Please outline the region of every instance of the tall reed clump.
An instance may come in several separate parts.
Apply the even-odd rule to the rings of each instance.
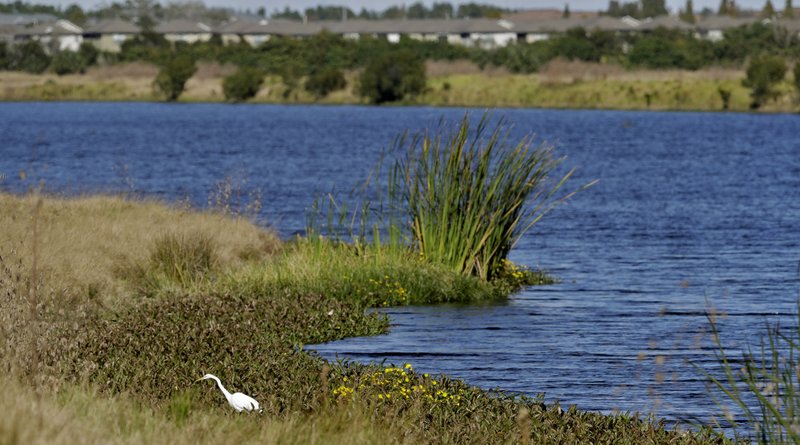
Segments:
[[[156,239],[147,261],[140,264],[120,268],[119,275],[128,278],[137,292],[142,295],[153,296],[161,289],[166,289],[172,287],[185,288],[209,279],[213,272],[217,270],[219,265],[219,259],[213,239],[205,234],[195,234],[188,236],[173,234],[165,234]]]
[[[714,315],[709,315],[712,337],[716,350],[715,355],[721,369],[720,376],[701,370],[710,382],[709,391],[717,404],[723,412],[724,424],[732,429],[737,438],[761,444],[800,444],[800,309],[798,315],[798,323],[793,329],[783,330],[777,325],[768,327],[766,338],[762,338],[758,353],[749,348],[740,359],[733,359],[726,354],[722,344]],[[723,426],[720,421],[716,421],[716,427],[721,430]]]
[[[477,276],[488,281],[501,271],[511,249],[549,210],[576,192],[556,196],[564,184],[572,175],[574,168],[552,183],[549,178],[563,159],[555,157],[550,146],[543,144],[534,146],[532,137],[528,136],[513,145],[509,140],[510,129],[502,119],[491,129],[489,114],[484,114],[474,130],[467,114],[455,129],[441,125],[434,135],[426,134],[399,138],[395,148],[406,149],[390,168],[387,199],[392,211],[400,211],[401,223],[408,228],[411,242],[425,260],[444,264],[462,273]]]

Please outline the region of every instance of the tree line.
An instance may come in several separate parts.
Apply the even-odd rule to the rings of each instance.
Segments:
[[[212,25],[226,21],[238,13],[298,21],[332,21],[357,18],[370,20],[389,19],[474,18],[498,18],[503,14],[512,10],[487,4],[472,2],[457,5],[447,2],[437,2],[428,7],[421,1],[407,5],[403,4],[391,6],[383,10],[361,9],[358,13],[347,7],[321,5],[304,9],[294,9],[288,6],[281,10],[268,11],[266,7],[261,7],[254,10],[237,11],[231,8],[207,7],[202,1],[192,0],[169,2],[162,4],[154,0],[130,0],[102,3],[93,9],[85,10],[76,2],[64,8],[50,5],[41,5],[17,0],[13,2],[0,4],[0,13],[45,13],[69,20],[82,27],[89,19],[118,18],[129,20],[138,20],[142,15],[158,20],[167,20],[179,18],[188,18],[205,21]]]

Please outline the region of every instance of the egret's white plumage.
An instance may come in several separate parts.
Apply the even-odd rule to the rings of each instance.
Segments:
[[[239,392],[231,394],[222,384],[219,378],[218,378],[212,374],[207,374],[197,380],[197,382],[208,379],[213,379],[226,398],[229,404],[238,412],[246,411],[251,412],[251,411],[262,412],[259,403],[251,397]]]

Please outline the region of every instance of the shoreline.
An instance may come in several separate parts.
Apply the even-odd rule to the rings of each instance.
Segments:
[[[749,89],[741,85],[744,74],[739,71],[730,70],[725,72],[651,71],[625,72],[613,75],[578,77],[566,74],[522,74],[475,72],[444,72],[428,78],[428,87],[424,93],[412,99],[379,106],[388,107],[400,106],[578,110],[695,112],[794,113],[798,111],[797,94],[789,81],[783,81],[776,89],[778,97],[756,111],[750,108]],[[126,73],[124,67],[111,66],[91,69],[84,74],[59,76],[51,74],[36,75],[16,72],[0,71],[0,102],[164,102],[152,92],[153,69],[135,66]],[[356,95],[353,86],[357,81],[356,73],[347,73],[347,87],[318,101],[301,87],[289,88],[274,76],[267,76],[261,89],[255,98],[237,104],[299,105],[340,105],[373,106]],[[221,92],[222,75],[219,69],[208,68],[188,81],[184,92],[175,103],[227,103]],[[726,109],[720,96],[720,89],[730,93]]]

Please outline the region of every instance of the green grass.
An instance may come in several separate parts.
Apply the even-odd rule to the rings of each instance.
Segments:
[[[506,267],[508,254],[521,237],[527,233],[549,210],[573,194],[556,195],[575,170],[555,179],[550,177],[560,161],[545,144],[534,148],[529,137],[513,144],[508,139],[509,128],[501,121],[489,130],[489,115],[485,114],[473,129],[468,115],[454,128],[441,127],[432,135],[426,134],[399,140],[398,145],[402,153],[391,169],[387,198],[390,211],[398,211],[401,215],[389,231],[394,232],[410,227],[409,233],[402,236],[411,241],[411,248],[427,261],[447,266],[458,272],[492,282]]]
[[[471,106],[604,109],[665,110],[689,110],[721,111],[724,105],[717,89],[722,88],[732,91],[728,110],[737,111],[749,111],[750,98],[748,89],[741,85],[741,81],[734,79],[690,79],[673,78],[645,80],[603,79],[578,81],[567,83],[545,83],[536,75],[510,75],[493,77],[480,75],[452,75],[430,80],[430,91],[418,99],[422,103],[444,106]],[[793,93],[789,87],[782,87],[779,100],[767,106],[767,110],[794,110]],[[444,88],[445,83],[451,87]]]

